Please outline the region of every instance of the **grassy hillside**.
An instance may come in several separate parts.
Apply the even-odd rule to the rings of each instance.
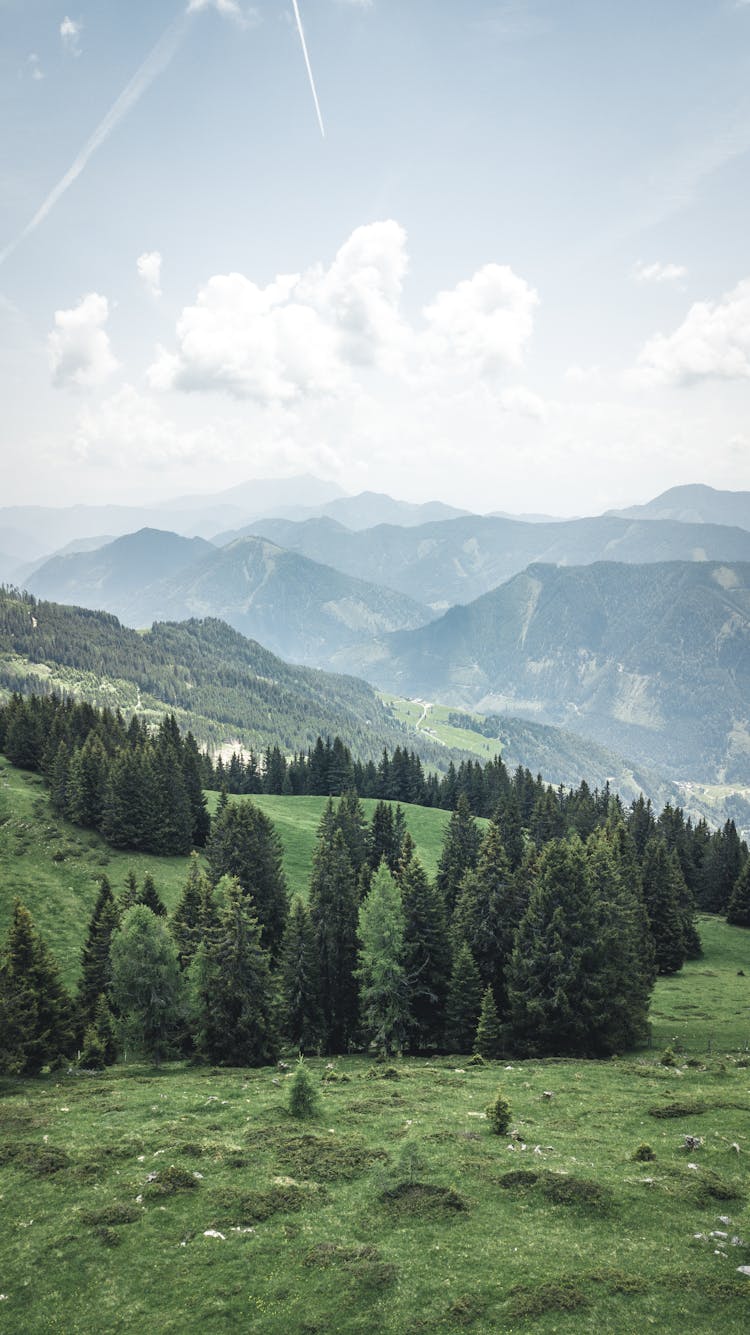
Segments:
[[[610,1332],[625,1335],[642,1328],[738,1335],[746,1330],[750,1279],[736,1270],[750,1263],[748,1069],[724,1058],[667,1070],[653,1057],[596,1062],[515,1062],[470,1069],[463,1060],[396,1062],[391,1079],[362,1057],[336,1063],[337,1083],[321,1084],[321,1112],[312,1122],[296,1123],[287,1112],[288,1076],[273,1069],[253,1070],[118,1067],[94,1077],[57,1075],[26,1082],[0,1081],[0,1188],[7,1225],[0,1235],[3,1323],[13,1332],[218,1332],[234,1329],[272,1335],[429,1332]],[[501,1088],[513,1113],[508,1136],[491,1135],[483,1110]],[[639,1163],[633,1153],[646,1141],[656,1158]],[[316,1084],[326,1070],[323,1059],[308,1062]],[[684,1136],[700,1136],[702,1143],[686,1151]]]
[[[41,778],[13,768],[0,756],[0,934],[6,931],[14,897],[22,898],[59,961],[69,985],[77,979],[79,956],[100,875],[106,874],[116,893],[123,888],[129,870],[133,868],[140,882],[147,870],[153,875],[158,891],[170,910],[175,906],[187,876],[188,858],[170,858],[112,850],[96,833],[82,830],[55,816]],[[282,840],[285,870],[291,892],[307,894],[316,832],[327,799],[317,797],[287,798],[261,795],[253,799],[272,819]],[[406,805],[403,809],[419,855],[430,875],[434,874],[449,813]],[[376,803],[367,799],[363,804],[369,819]],[[209,794],[209,806],[215,807],[217,794]]]

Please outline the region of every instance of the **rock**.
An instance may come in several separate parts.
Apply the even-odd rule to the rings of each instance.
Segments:
[[[204,1230],[203,1236],[222,1240],[226,1240],[225,1235],[217,1230],[214,1229]]]

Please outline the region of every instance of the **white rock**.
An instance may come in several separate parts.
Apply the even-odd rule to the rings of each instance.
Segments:
[[[745,1275],[750,1277],[750,1266],[737,1266],[737,1272]]]
[[[213,1229],[208,1230],[204,1231],[203,1236],[222,1240],[226,1240],[225,1234]]]

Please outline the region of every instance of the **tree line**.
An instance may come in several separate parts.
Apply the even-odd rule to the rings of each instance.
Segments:
[[[626,811],[611,797],[607,817],[584,836],[574,826],[538,845],[525,831],[522,848],[509,845],[500,813],[482,829],[462,794],[448,822],[435,880],[426,876],[400,810],[382,800],[368,822],[354,791],[325,806],[319,827],[307,899],[290,898],[282,867],[281,843],[272,822],[250,799],[232,802],[223,794],[201,859],[194,853],[180,900],[170,917],[149,876],[140,888],[132,874],[118,898],[103,877],[86,937],[76,998],[67,997],[55,962],[22,904],[17,904],[0,964],[0,1067],[29,1074],[80,1047],[82,1064],[96,1067],[135,1052],[154,1060],[179,1055],[225,1065],[261,1065],[275,1059],[284,1047],[302,1052],[342,1053],[364,1047],[421,1054],[444,1050],[465,1054],[603,1056],[630,1048],[645,1038],[650,994],[657,974],[672,974],[700,953],[693,896],[667,832],[681,827],[674,817],[655,821],[644,803],[635,803]],[[744,848],[731,902],[750,926],[750,865]]]

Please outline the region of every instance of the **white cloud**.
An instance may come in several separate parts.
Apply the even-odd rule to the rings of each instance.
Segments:
[[[462,281],[453,289],[439,293],[432,304],[425,308],[424,314],[428,324],[428,342],[437,360],[472,367],[479,375],[492,375],[506,366],[519,366],[533,330],[533,311],[539,300],[536,292],[507,266],[487,264],[470,279]]]
[[[34,81],[42,81],[45,77],[44,71],[41,68],[39,57],[36,52],[31,52],[27,58],[27,66],[31,76]]]
[[[247,6],[243,7],[237,0],[189,0],[186,12],[190,14],[197,13],[209,9],[213,9],[221,15],[231,19],[243,26],[250,26],[260,21],[259,11],[255,7]]]
[[[357,387],[356,377],[376,372],[409,383],[463,379],[470,382],[519,366],[532,332],[536,293],[508,267],[489,264],[450,291],[442,291],[424,311],[424,326],[406,322],[399,307],[408,263],[405,231],[392,219],[357,228],[339,250],[328,270],[317,264],[302,274],[279,275],[263,289],[243,274],[214,275],[200,291],[195,304],[184,309],[177,325],[177,348],[173,353],[161,348],[149,373],[151,386],[161,389],[222,390],[263,403],[291,403],[299,399],[341,395]]]
[[[640,261],[633,266],[632,275],[635,281],[642,283],[647,282],[657,283],[676,282],[686,277],[687,273],[686,267],[679,264],[655,262],[648,264]]]
[[[80,42],[80,35],[83,28],[83,24],[80,20],[76,21],[67,16],[65,16],[60,25],[59,31],[62,43],[65,50],[68,54],[78,57],[81,53]]]
[[[104,328],[109,315],[108,299],[96,293],[90,293],[83,297],[78,306],[67,310],[58,310],[55,314],[55,329],[48,335],[48,346],[54,385],[60,386],[75,385],[86,388],[93,388],[102,384],[117,367],[118,363],[111,350],[108,336]]]
[[[154,251],[144,253],[138,257],[136,263],[138,274],[150,295],[156,298],[162,296],[161,281],[161,275],[162,257],[160,252]]]
[[[70,443],[72,452],[76,458],[94,463],[101,462],[124,468],[135,463],[162,466],[167,463],[195,459],[204,450],[214,453],[217,442],[210,427],[184,431],[159,411],[147,397],[142,395],[130,384],[125,384],[114,394],[93,406],[83,408],[78,414]]]
[[[745,279],[717,302],[698,302],[692,306],[681,325],[670,335],[657,334],[646,343],[638,359],[641,377],[651,383],[682,384],[708,379],[745,379],[750,377],[750,279]]]

